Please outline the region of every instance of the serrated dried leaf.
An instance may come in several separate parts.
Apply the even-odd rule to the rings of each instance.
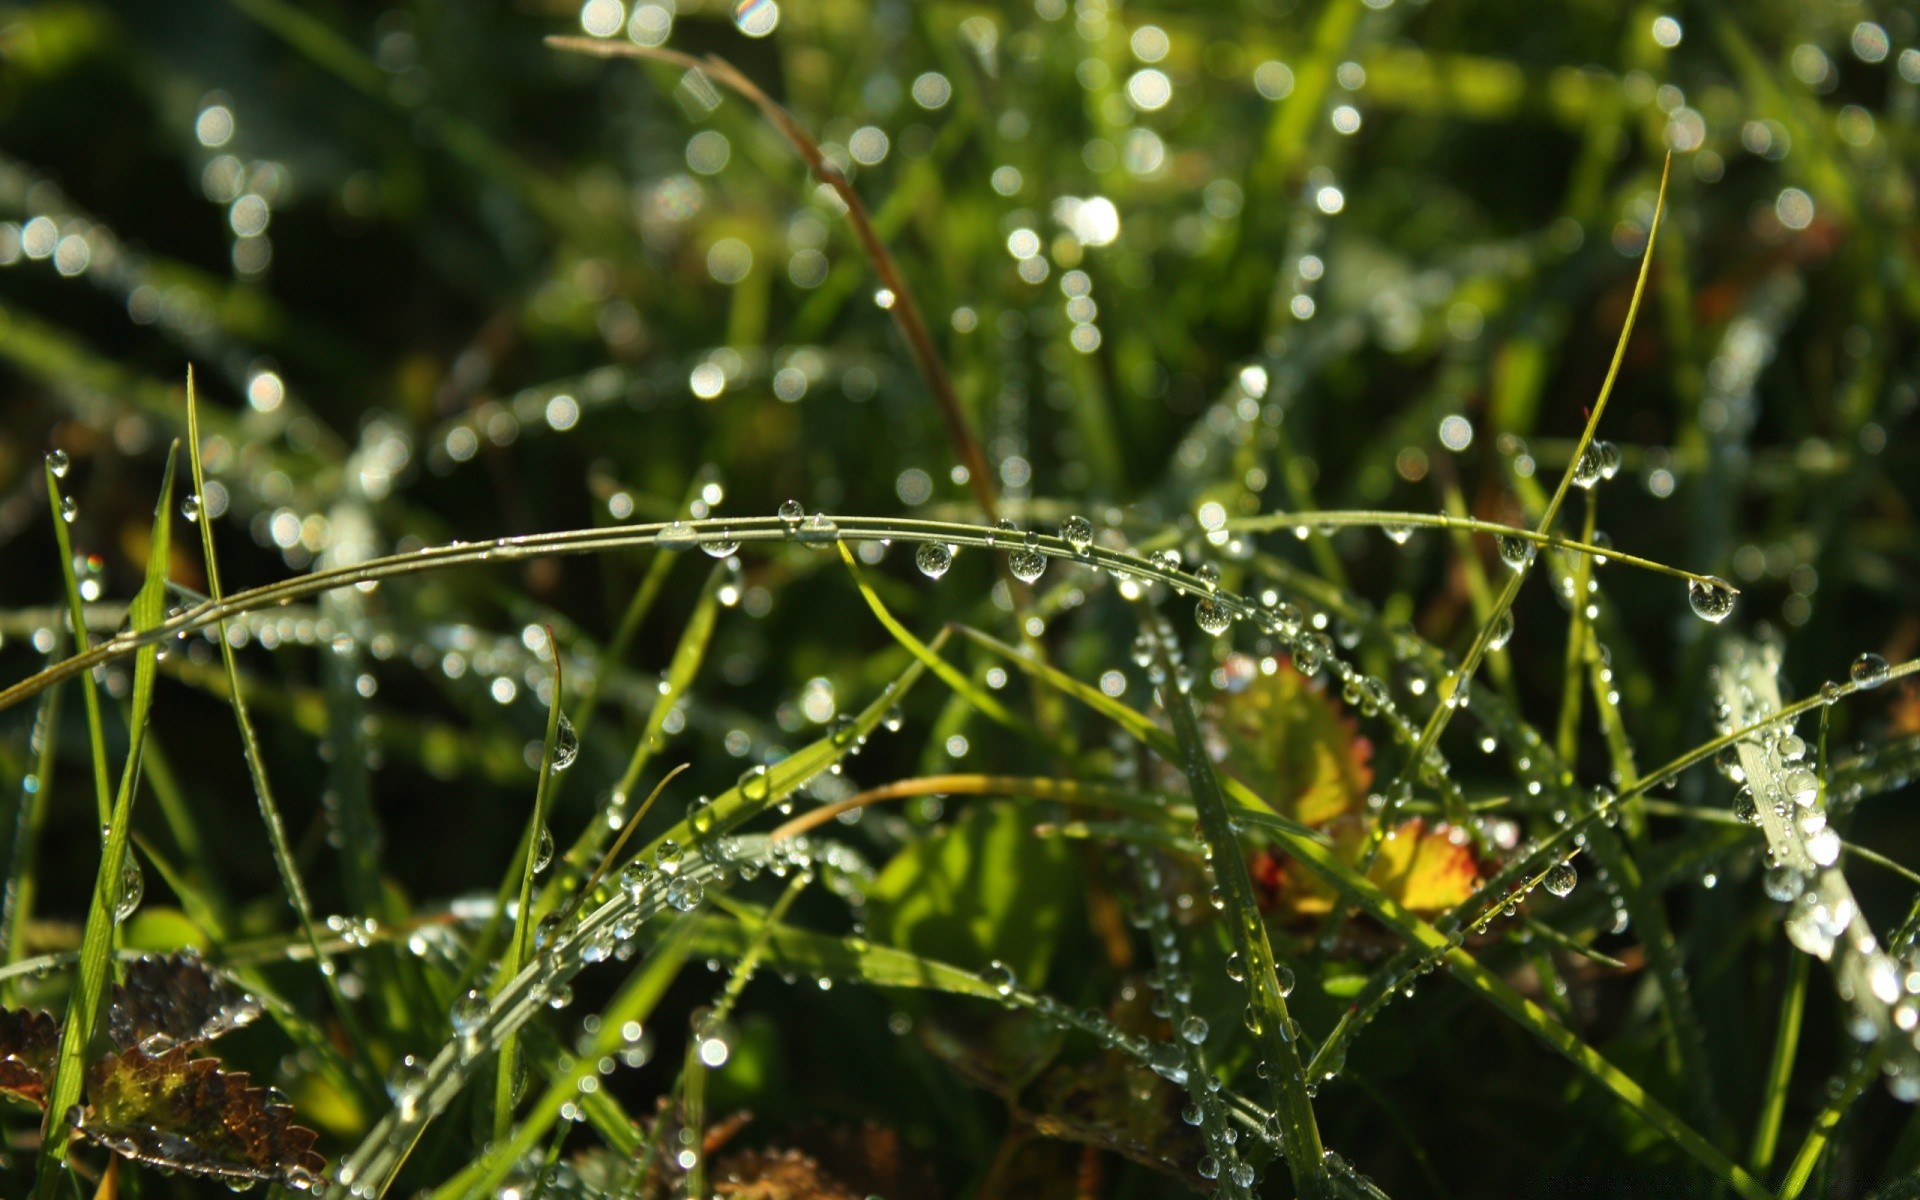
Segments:
[[[108,1020],[109,1036],[123,1050],[136,1047],[147,1054],[158,1054],[177,1045],[194,1045],[256,1020],[262,1011],[260,1003],[211,969],[196,952],[182,951],[166,956],[147,956],[127,966],[123,983],[115,984]]]
[[[47,1102],[46,1089],[57,1056],[59,1035],[58,1026],[49,1014],[35,1010],[0,1009],[0,1094],[12,1096],[44,1108]]]
[[[830,1175],[812,1158],[795,1150],[750,1150],[730,1155],[714,1165],[713,1186],[717,1195],[742,1200],[865,1200],[864,1193],[851,1189]]]
[[[240,1182],[270,1182],[298,1188],[311,1187],[325,1169],[325,1159],[312,1149],[318,1134],[293,1123],[293,1108],[274,1100],[268,1089],[252,1087],[247,1073],[222,1071],[216,1058],[191,1058],[189,1046],[177,1046],[155,1057],[135,1048],[103,1057],[88,1070],[87,1107],[74,1121],[77,1133],[126,1157],[161,1168]]]

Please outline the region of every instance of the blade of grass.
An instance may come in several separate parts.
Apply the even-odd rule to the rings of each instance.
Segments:
[[[1662,170],[1661,182],[1647,241],[1622,331],[1598,396],[1566,468],[1534,532],[1542,536],[1549,535],[1569,491],[1580,462],[1589,447],[1609,401],[1622,365],[1649,276],[1662,215],[1671,163],[1670,153]],[[1453,687],[1460,688],[1469,680],[1489,648],[1497,622],[1509,610],[1529,572],[1531,560],[1513,572],[1455,673]],[[1456,710],[1454,704],[1437,704],[1402,772],[1402,782],[1408,782],[1415,765],[1424,761]]]
[[[546,630],[548,650],[552,660],[553,689],[546,726],[534,805],[525,836],[514,933],[500,959],[499,972],[503,988],[527,961],[533,942],[534,925],[532,903],[535,876],[542,869],[540,844],[546,828],[550,783],[555,773],[556,746],[564,694],[561,655],[550,626]],[[516,1036],[510,1033],[500,1046],[497,1063],[493,1127],[495,1141],[505,1138],[511,1127],[515,1075],[519,1048]]]
[[[105,992],[114,935],[117,928],[146,721],[152,703],[159,648],[148,644],[136,655],[131,710],[130,744],[119,787],[102,841],[102,853],[84,928],[77,983],[69,1003],[48,1095],[34,1194],[35,1200],[52,1200],[63,1177],[68,1145],[65,1126],[69,1110],[80,1098],[87,1056]],[[176,444],[170,447],[155,514],[144,583],[130,605],[130,618],[136,631],[157,626],[165,620]]]
[[[765,953],[770,932],[778,926],[801,891],[812,882],[812,871],[802,870],[787,886],[763,919],[750,924],[751,934],[745,952],[740,955],[720,998],[700,1023],[710,1029],[727,1020]],[[706,1064],[702,1054],[703,1029],[697,1027],[687,1046],[679,1091],[683,1097],[683,1127],[693,1134],[693,1145],[700,1147],[695,1153],[694,1165],[687,1173],[687,1194],[695,1196],[707,1195],[707,1157],[704,1146]]]
[[[1789,957],[1787,979],[1782,995],[1776,1035],[1763,1090],[1761,1110],[1757,1118],[1749,1158],[1750,1165],[1755,1174],[1763,1176],[1770,1171],[1776,1151],[1804,1015],[1811,960],[1810,956],[1793,952]]]
[[[1158,688],[1162,706],[1169,716],[1180,754],[1170,761],[1186,774],[1200,824],[1211,853],[1211,867],[1230,908],[1229,930],[1251,986],[1249,1027],[1263,1043],[1265,1073],[1273,1092],[1273,1107],[1280,1120],[1283,1148],[1296,1191],[1303,1197],[1320,1198],[1330,1191],[1319,1132],[1298,1051],[1298,1038],[1277,973],[1277,964],[1246,861],[1187,690],[1176,683],[1183,667],[1171,660],[1172,629],[1156,616],[1143,621],[1143,635],[1153,639],[1158,668],[1164,680]]]
[[[363,1100],[379,1104],[384,1098],[384,1083],[373,1076],[367,1036],[339,985],[338,972],[323,947],[315,922],[310,898],[301,875],[265,768],[265,759],[245,701],[234,648],[224,618],[215,624],[226,680],[229,701],[242,744],[243,755],[281,885],[292,908],[332,1006],[356,1052],[349,1070]],[[196,501],[205,495],[204,467],[201,452],[198,405],[193,372],[190,366],[187,378],[188,459]],[[215,606],[222,601],[223,588],[210,518],[203,515],[197,520],[210,600]]]
[[[38,884],[38,847],[50,805],[51,791],[58,757],[56,732],[58,719],[60,688],[49,689],[37,711],[28,747],[35,757],[29,774],[22,782],[18,813],[11,842],[7,883],[4,897],[0,899],[0,947],[4,947],[4,963],[9,966],[20,961],[25,949],[22,933],[31,920]],[[10,983],[6,993],[12,998],[16,990]]]
[[[59,491],[58,477],[49,462],[44,469],[48,497],[54,516],[53,525],[69,609],[69,616],[75,654],[84,654],[92,647],[76,575],[68,521],[63,513],[64,502]],[[104,721],[95,679],[89,672],[80,684],[88,720],[90,761],[92,765],[99,821],[104,825],[110,818],[112,799],[104,731]]]
[[[650,1015],[681,970],[692,947],[694,918],[689,914],[678,919],[641,968],[637,969],[604,1011],[591,1048],[575,1057],[572,1067],[557,1073],[511,1137],[496,1139],[493,1148],[431,1193],[433,1200],[452,1200],[456,1197],[492,1194],[506,1175],[559,1119],[561,1108],[580,1093],[582,1081],[597,1077],[599,1060],[623,1050],[624,1026],[643,1021]]]

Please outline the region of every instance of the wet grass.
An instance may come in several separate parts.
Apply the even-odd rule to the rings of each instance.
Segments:
[[[127,1117],[96,1083],[118,963],[191,945],[267,1013],[216,1051],[320,1131],[329,1177],[254,1165],[266,1186],[364,1196],[1061,1195],[1903,1194],[1920,1170],[1920,921],[1909,797],[1920,761],[1911,420],[1916,393],[1913,189],[1920,26],[1859,11],[1448,12],[1400,3],[1156,12],[1045,0],[1015,7],[588,4],[578,12],[344,14],[239,0],[173,17],[53,4],[0,18],[18,72],[0,93],[0,792],[7,795],[4,1003],[59,1018],[58,1053],[6,1045],[7,1194],[198,1195],[239,1153],[204,1100]],[[111,94],[128,119],[85,131],[72,113]]]

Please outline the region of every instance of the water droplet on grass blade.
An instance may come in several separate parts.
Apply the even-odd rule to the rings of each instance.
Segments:
[[[201,499],[197,493],[190,493],[182,499],[180,510],[182,516],[188,523],[197,523],[200,517],[202,508]]]
[[[1850,669],[1850,678],[1855,685],[1863,689],[1875,688],[1886,682],[1890,674],[1890,666],[1888,660],[1877,653],[1869,652],[1860,654],[1852,663]]]
[[[543,824],[539,829],[533,857],[532,868],[535,873],[543,872],[550,864],[554,853],[554,841],[550,829]]]
[[[1513,634],[1515,625],[1511,609],[1506,609],[1495,620],[1489,635],[1488,648],[1492,650],[1501,650],[1509,643]]]
[[[699,881],[690,877],[676,877],[668,886],[665,893],[665,899],[669,906],[680,912],[689,912],[698,907],[704,898],[704,887]]]
[[[427,1081],[427,1073],[425,1067],[416,1056],[407,1055],[396,1064],[386,1083],[387,1091],[401,1120],[411,1122],[418,1114],[419,1101]]]
[[[1202,1017],[1195,1015],[1190,1015],[1181,1023],[1180,1031],[1182,1038],[1191,1044],[1198,1045],[1204,1043],[1207,1037],[1209,1028],[1207,1021]]]
[[[790,499],[781,503],[777,510],[777,514],[780,520],[788,525],[790,529],[798,524],[805,516],[804,506],[796,499]]]
[[[115,909],[114,918],[116,923],[125,922],[137,910],[144,896],[144,873],[138,861],[129,853],[122,866],[120,892]]]
[[[1575,465],[1571,481],[1574,485],[1583,489],[1591,489],[1601,480],[1603,473],[1602,461],[1598,449],[1599,443],[1592,443],[1581,454]]]
[[[1503,534],[1496,536],[1496,545],[1500,558],[1511,569],[1517,572],[1526,569],[1533,561],[1537,552],[1535,544],[1529,539],[1514,535]]]
[[[1036,581],[1044,574],[1047,564],[1046,556],[1034,549],[1029,547],[1017,550],[1009,555],[1008,564],[1010,572],[1022,582],[1031,583]]]
[[[580,747],[578,736],[574,726],[566,715],[562,714],[558,720],[553,751],[552,767],[555,772],[563,771],[572,766],[577,759]]]
[[[55,478],[62,479],[66,477],[70,469],[70,457],[66,451],[59,449],[55,449],[47,452],[46,459],[47,465]]]
[[[1696,580],[1689,581],[1688,598],[1693,611],[1703,619],[1713,623],[1722,622],[1734,609],[1734,593],[1729,586],[1717,580]]]
[[[1232,624],[1232,613],[1228,608],[1212,598],[1202,598],[1196,603],[1195,616],[1196,622],[1202,630],[1211,635],[1218,636],[1227,632]]]
[[[620,874],[620,887],[630,900],[637,904],[654,878],[654,868],[643,860],[637,859],[627,864]]]
[[[709,556],[718,559],[725,559],[736,553],[739,547],[739,541],[730,535],[730,531],[724,529],[715,534],[706,536],[700,542],[701,550]]]
[[[940,579],[951,567],[953,556],[951,551],[944,543],[928,542],[920,544],[915,553],[915,566],[927,577],[934,580]]]
[[[79,513],[79,504],[76,498],[69,496],[62,499],[60,507],[60,515],[63,521],[70,524],[76,520]]]
[[[816,513],[801,522],[796,532],[798,540],[813,549],[825,549],[837,539],[839,533],[837,524],[823,514]]]
[[[1017,978],[1012,968],[1002,961],[995,959],[981,973],[981,977],[1001,998],[1008,998],[1012,996],[1017,986]]]
[[[1094,538],[1094,529],[1092,523],[1085,516],[1071,515],[1062,523],[1061,536],[1072,548],[1076,554],[1085,555],[1089,552]]]
[[[1557,897],[1567,897],[1575,888],[1578,881],[1577,871],[1570,862],[1560,862],[1548,869],[1543,879],[1543,885],[1549,893]]]

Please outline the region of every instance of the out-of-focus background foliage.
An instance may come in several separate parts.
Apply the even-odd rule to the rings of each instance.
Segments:
[[[0,6],[0,658],[10,682],[42,663],[61,592],[40,461],[66,450],[81,584],[108,631],[138,584],[163,449],[184,431],[183,378],[193,365],[208,426],[208,494],[228,589],[412,546],[709,512],[766,515],[789,496],[834,513],[978,518],[959,460],[839,206],[759,113],[697,72],[563,54],[542,38],[578,34],[722,55],[786,106],[852,180],[914,289],[1013,517],[1046,526],[1079,511],[1136,541],[1270,510],[1399,509],[1528,522],[1565,467],[1622,325],[1666,154],[1673,171],[1649,289],[1602,432],[1622,448],[1597,524],[1619,549],[1738,584],[1737,627],[1778,631],[1792,694],[1808,694],[1866,650],[1900,661],[1920,647],[1916,439],[1920,17],[1900,4],[1239,0],[1210,4],[759,1],[49,3]],[[267,746],[322,912],[423,911],[497,882],[524,821],[545,707],[536,625],[549,620],[584,662],[610,638],[648,560],[620,555],[424,575],[256,625],[247,651]],[[1518,1195],[1542,1178],[1691,1179],[1684,1161],[1518,1032],[1434,982],[1371,1029],[1319,1106],[1328,1141],[1396,1194]],[[1006,1111],[889,1023],[886,993],[773,983],[750,989],[734,1085],[774,1142],[808,1115],[887,1122],[956,1196],[984,1178],[1066,1196],[1077,1160],[996,1160]],[[740,595],[662,749],[708,794],[867,702],[903,662],[830,556],[747,554]],[[150,805],[139,827],[249,930],[284,928],[283,906],[208,646],[169,660],[148,771],[195,815],[172,824]],[[1667,893],[1720,1092],[1706,1131],[1744,1160],[1788,958],[1746,848]],[[1709,737],[1711,638],[1675,578],[1608,568],[1603,632],[1636,762],[1645,771]],[[1465,648],[1492,548],[1426,531],[1405,546],[1355,529],[1261,545],[1451,652]],[[610,703],[554,818],[562,839],[599,817],[700,587],[693,562],[669,578],[626,664],[596,665]],[[920,772],[1041,772],[1035,752],[924,688],[902,734],[880,738],[821,798]],[[96,861],[79,707],[69,703],[40,863],[40,947],[70,945]],[[1678,1096],[1656,994],[1631,973],[1575,992],[1569,1019],[1656,1092]],[[1091,577],[1046,634],[1060,666],[1146,707],[1125,613]],[[1499,687],[1551,741],[1561,701],[1565,609],[1543,582],[1525,591]],[[931,587],[895,554],[864,554],[893,607],[924,637],[950,616],[1015,635],[981,555]],[[1876,1087],[1850,1113],[1821,1181],[1848,1195],[1920,1162],[1920,1125]],[[1070,887],[1048,900],[1056,992],[1076,1008],[1120,995]],[[1846,1049],[1832,987],[1816,965],[1787,1128],[1810,1119]],[[1894,686],[1833,713],[1833,751],[1920,734],[1920,701]],[[1920,858],[1920,826],[1895,795],[1862,809],[1848,836],[1903,862]],[[880,863],[961,810],[956,800],[841,830]],[[371,795],[385,849],[374,878],[340,865],[342,789]],[[12,789],[29,770],[26,705],[0,715],[0,775]],[[1855,883],[1880,929],[1905,916],[1905,887],[1865,866]],[[1146,1195],[1166,1181],[1109,1154],[1099,1194]],[[1673,798],[1725,808],[1731,785],[1693,774]],[[175,583],[205,588],[195,539],[176,533]],[[1607,783],[1610,755],[1589,719],[1580,780]],[[350,1145],[366,1115],[344,1110],[311,1118]],[[181,905],[150,867],[147,905]],[[636,1113],[671,1076],[639,1076]],[[1307,1002],[1322,1035],[1341,1002]],[[688,983],[682,1011],[719,981]]]

